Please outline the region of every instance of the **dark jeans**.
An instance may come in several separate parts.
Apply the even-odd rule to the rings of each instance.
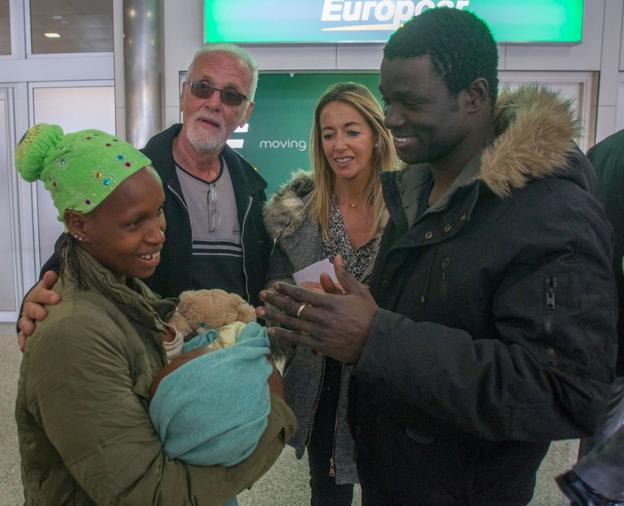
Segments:
[[[342,367],[339,363],[326,357],[325,362],[325,371],[322,388],[316,413],[311,437],[307,448],[310,472],[311,506],[351,506],[353,496],[353,484],[348,484],[337,485],[334,477],[330,475],[330,460],[333,456],[335,433],[336,413],[338,401]]]

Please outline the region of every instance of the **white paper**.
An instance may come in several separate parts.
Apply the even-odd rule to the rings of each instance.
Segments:
[[[294,273],[293,276],[296,284],[299,285],[304,282],[319,282],[321,273],[325,272],[330,276],[335,283],[338,283],[333,264],[327,259],[316,262]]]

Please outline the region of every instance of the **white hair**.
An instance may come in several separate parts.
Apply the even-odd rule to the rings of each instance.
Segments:
[[[252,74],[251,84],[249,92],[249,100],[253,101],[257,87],[258,81],[258,66],[250,53],[245,49],[233,44],[225,43],[214,43],[212,44],[207,44],[197,50],[187,70],[187,76],[190,75],[198,58],[210,52],[220,52],[229,54],[237,58],[242,63],[249,68]]]

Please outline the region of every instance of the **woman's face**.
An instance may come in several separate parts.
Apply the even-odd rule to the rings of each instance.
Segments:
[[[165,239],[164,232],[166,225],[162,209],[164,198],[162,184],[151,167],[145,167],[126,179],[92,212],[83,216],[84,222],[82,231],[78,232],[82,238],[81,246],[122,280],[127,276],[142,279],[151,276],[160,261],[160,251]]]
[[[364,117],[354,106],[343,102],[335,101],[328,104],[323,108],[320,114],[320,125],[323,150],[329,164],[337,178],[350,179],[361,178],[368,179],[373,171],[373,157],[374,145],[376,141],[374,133]]]

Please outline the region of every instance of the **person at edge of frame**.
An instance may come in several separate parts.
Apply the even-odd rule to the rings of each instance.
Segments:
[[[624,189],[624,130],[620,130],[600,142],[589,150],[588,156],[597,174],[597,198],[604,205],[606,213],[614,229],[614,264],[615,278],[618,290],[618,328],[619,344],[616,368],[617,376],[612,386],[612,395],[607,408],[603,415],[598,429],[593,437],[581,439],[579,453],[579,460],[572,468],[556,478],[558,485],[570,500],[582,506],[603,505],[624,506],[624,264],[624,200],[622,196]]]

